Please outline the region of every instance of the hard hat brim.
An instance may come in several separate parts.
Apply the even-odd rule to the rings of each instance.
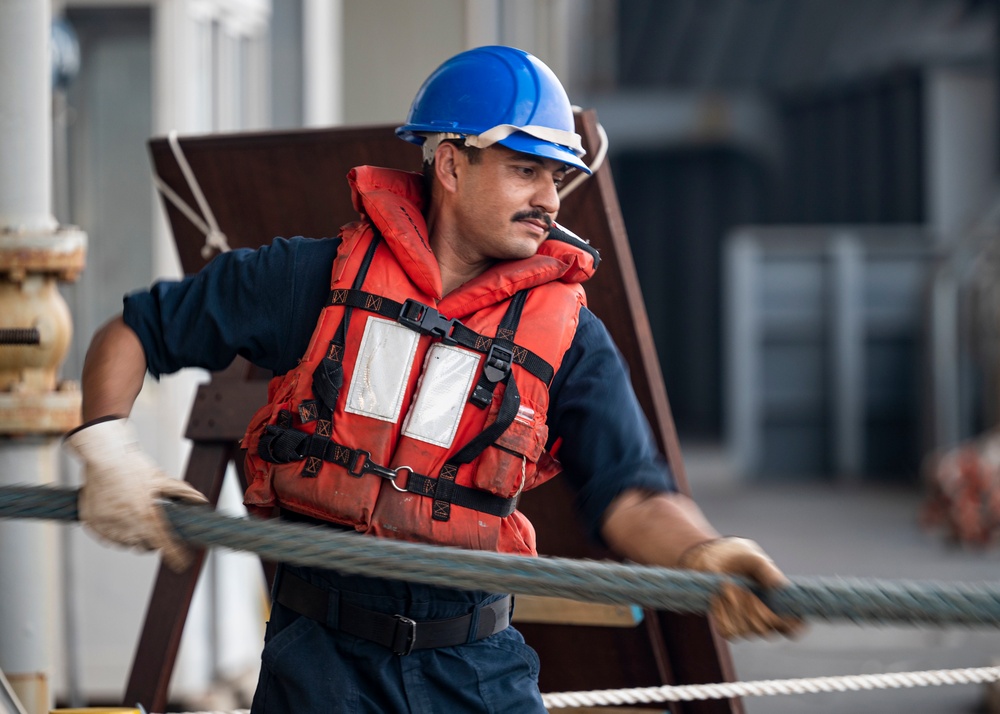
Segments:
[[[588,166],[571,150],[565,147],[542,140],[521,132],[517,132],[498,141],[497,143],[518,152],[562,162],[589,175],[592,173]]]

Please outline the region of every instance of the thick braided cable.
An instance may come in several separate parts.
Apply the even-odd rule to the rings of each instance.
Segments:
[[[543,694],[542,699],[547,709],[675,702],[745,697],[892,689],[994,682],[1000,680],[1000,666],[978,668],[856,675],[695,685],[667,686]]]
[[[203,547],[219,546],[256,553],[269,560],[333,569],[343,573],[408,580],[432,585],[560,597],[586,601],[636,605],[682,613],[705,613],[711,598],[727,581],[750,587],[745,581],[709,574],[611,562],[542,557],[531,558],[364,537],[326,527],[225,516],[203,506],[166,503],[163,508],[181,539]],[[949,624],[1000,626],[1000,584],[952,584],[830,578],[796,578],[785,588],[760,594],[776,612],[807,618],[861,622]],[[76,491],[46,487],[0,487],[0,517],[76,519]]]

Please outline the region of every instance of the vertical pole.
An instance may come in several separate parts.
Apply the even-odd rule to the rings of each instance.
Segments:
[[[56,223],[51,213],[51,110],[49,42],[50,3],[33,0],[7,0],[0,4],[0,158],[0,229],[39,231],[54,230]],[[51,582],[48,576],[53,554],[48,531],[52,526],[15,521],[0,524],[0,667],[6,674],[14,691],[29,714],[48,711],[49,625]],[[0,437],[0,482],[5,485],[17,481],[38,484],[53,481],[54,468],[51,438],[17,440]]]
[[[829,247],[832,275],[832,302],[831,339],[834,357],[832,368],[832,413],[835,471],[841,484],[857,485],[863,469],[865,406],[864,373],[865,310],[864,305],[864,258],[859,236],[849,233],[834,234]]]
[[[727,443],[741,476],[754,475],[760,471],[764,418],[761,404],[760,383],[762,376],[760,366],[762,338],[761,308],[758,293],[761,249],[751,232],[742,231],[728,240],[725,253],[726,295],[725,326],[726,350]]]
[[[50,3],[33,0],[5,0],[0,6],[0,102],[0,211],[0,227],[33,230],[53,230],[57,223],[51,213],[51,109],[49,40],[50,24]]]
[[[71,280],[83,267],[85,236],[76,229],[60,227],[52,214],[52,71],[50,51],[51,3],[37,0],[3,0],[0,4],[0,328],[7,337],[0,346],[0,486],[21,483],[40,485],[55,483],[58,464],[58,435],[79,422],[79,393],[57,383],[56,372],[68,348],[70,327],[67,307],[55,288],[57,279]],[[55,614],[55,546],[53,525],[15,520],[0,524],[0,665],[27,714],[45,714],[50,708],[49,682]]]
[[[308,127],[331,126],[344,122],[343,93],[343,0],[303,0],[303,78],[304,124]]]
[[[49,710],[50,702],[48,676],[52,661],[51,642],[53,636],[51,622],[57,610],[55,594],[54,525],[43,522],[12,519],[0,521],[0,665],[27,714],[43,714]],[[57,470],[57,441],[48,437],[28,437],[22,440],[7,439],[0,443],[0,483],[7,485],[29,482],[37,486],[54,483]]]

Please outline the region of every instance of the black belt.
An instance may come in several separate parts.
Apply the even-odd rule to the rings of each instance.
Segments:
[[[297,613],[319,622],[328,627],[385,646],[398,655],[408,655],[412,650],[453,646],[486,638],[507,628],[510,623],[511,595],[506,595],[501,599],[478,608],[478,624],[473,633],[471,629],[475,613],[448,619],[418,622],[401,615],[393,615],[369,610],[341,600],[337,591],[325,590],[283,569],[278,575],[279,581],[275,601]],[[336,608],[331,609],[331,598],[336,602]]]

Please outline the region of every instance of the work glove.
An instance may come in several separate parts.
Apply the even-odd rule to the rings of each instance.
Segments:
[[[80,491],[78,505],[80,520],[101,539],[122,545],[147,550],[159,549],[166,564],[179,573],[189,565],[192,553],[184,544],[173,537],[171,528],[157,501],[170,498],[193,503],[207,503],[208,499],[188,483],[167,476],[141,448],[134,428],[123,418],[97,422],[71,433],[64,441],[65,447],[83,462],[84,468],[84,483]]]
[[[787,579],[755,541],[742,538],[724,537],[707,541],[690,548],[679,558],[679,567],[703,572],[747,577],[765,589],[787,585]],[[724,583],[720,592],[712,599],[710,610],[720,634],[728,639],[755,636],[766,636],[776,633],[791,637],[800,633],[803,628],[802,620],[777,615],[749,590],[734,583]]]

